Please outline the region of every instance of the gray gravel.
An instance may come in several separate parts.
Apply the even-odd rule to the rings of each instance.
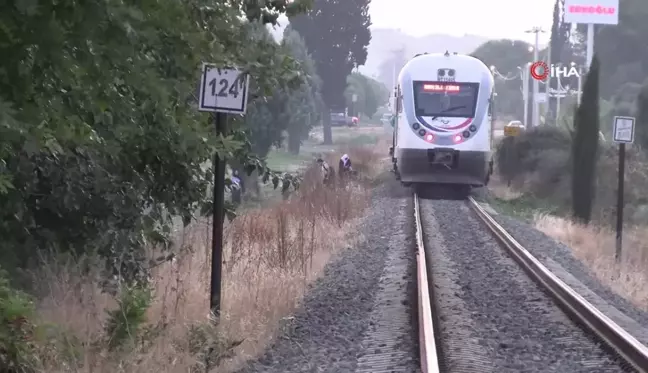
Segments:
[[[280,336],[261,358],[248,364],[241,372],[336,372],[418,372],[418,353],[417,338],[412,323],[417,315],[409,319],[410,305],[416,305],[410,297],[415,294],[415,279],[412,272],[416,260],[413,254],[411,194],[394,181],[389,181],[375,190],[372,200],[372,205],[363,221],[360,232],[366,239],[357,247],[346,250],[327,266],[323,275],[310,289],[301,308],[296,314],[290,329]],[[391,326],[396,329],[385,332]]]
[[[643,343],[648,345],[648,313],[638,308],[601,283],[582,262],[573,256],[571,250],[524,222],[501,214],[492,214],[493,218],[504,228],[520,243],[555,274],[601,311]]]
[[[426,243],[431,264],[440,329],[442,354],[449,372],[555,372],[559,373],[598,372],[623,372],[616,361],[581,329],[572,323],[544,292],[539,289],[497,243],[463,201],[444,201],[422,200],[421,205]]]

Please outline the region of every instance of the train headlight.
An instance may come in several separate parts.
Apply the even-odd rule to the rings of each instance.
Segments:
[[[475,132],[477,128],[476,127],[475,125],[471,125],[469,128],[469,129],[471,132]]]
[[[470,137],[470,132],[468,131],[464,131],[463,134],[464,137],[466,138]]]
[[[425,140],[429,142],[432,142],[434,140],[434,136],[432,134],[428,134],[425,136]]]
[[[464,138],[460,135],[458,134],[454,136],[454,142],[457,143],[461,142],[463,139]]]
[[[426,131],[422,129],[419,131],[419,135],[421,136],[425,136],[426,135]]]
[[[412,127],[414,130],[418,130],[420,127],[419,123],[415,122],[412,126]]]

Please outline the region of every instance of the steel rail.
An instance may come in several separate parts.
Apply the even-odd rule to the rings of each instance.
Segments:
[[[483,208],[472,198],[472,197],[468,197],[468,204],[489,229],[493,235],[530,276],[535,281],[547,290],[560,305],[611,347],[628,363],[638,371],[644,373],[648,373],[648,348],[605,315],[555,275],[518,242]]]
[[[417,258],[417,275],[418,319],[420,354],[420,359],[421,369],[423,373],[440,373],[439,361],[437,352],[432,315],[432,309],[424,244],[419,202],[418,194],[414,194],[414,213],[416,234]]]

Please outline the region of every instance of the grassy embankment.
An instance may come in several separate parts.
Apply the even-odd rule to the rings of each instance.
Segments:
[[[82,260],[47,264],[34,273],[34,284],[41,294],[35,303],[36,313],[32,316],[36,331],[28,345],[20,343],[22,360],[36,372],[163,373],[179,372],[231,371],[247,359],[258,355],[283,328],[290,327],[291,315],[298,306],[309,285],[339,250],[352,246],[360,239],[355,228],[370,200],[371,181],[383,172],[386,144],[379,141],[380,129],[343,129],[334,130],[335,148],[349,153],[363,180],[334,190],[321,186],[316,168],[307,169],[302,187],[287,201],[276,199],[266,206],[245,208],[234,221],[226,224],[223,283],[223,306],[220,324],[209,319],[210,219],[200,219],[178,232],[176,239],[177,258],[154,269],[148,293],[130,292],[125,289],[116,297],[100,292],[98,265],[86,272]],[[316,139],[306,143],[300,156],[292,157],[281,151],[275,151],[269,157],[272,168],[290,170],[302,167],[317,153],[334,150],[318,145]],[[109,337],[116,325],[123,331],[121,343],[116,347]],[[151,256],[159,255],[155,247],[150,247]],[[332,162],[339,156],[337,152],[328,156]]]

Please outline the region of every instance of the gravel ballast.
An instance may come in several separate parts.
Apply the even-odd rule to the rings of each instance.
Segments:
[[[324,273],[310,288],[293,320],[290,330],[279,336],[262,357],[249,363],[241,372],[287,373],[296,372],[329,372],[334,373],[375,372],[418,372],[418,348],[414,322],[416,315],[411,313],[411,308],[416,306],[415,299],[411,298],[415,291],[415,257],[413,253],[412,199],[410,194],[394,181],[390,181],[374,189],[371,203],[357,235],[365,238],[355,247],[344,250],[326,267]]]
[[[571,321],[504,251],[463,201],[421,200],[421,209],[424,233],[435,289],[435,298],[440,325],[441,347],[445,365],[450,373],[467,372],[555,372],[559,373],[624,372],[618,362],[589,335]]]
[[[523,221],[501,214],[491,214],[492,217],[523,246],[563,281],[610,318],[644,344],[648,344],[648,313],[638,308],[603,284],[594,275],[580,260],[573,256],[571,249],[549,237]],[[482,206],[488,205],[482,202]]]

